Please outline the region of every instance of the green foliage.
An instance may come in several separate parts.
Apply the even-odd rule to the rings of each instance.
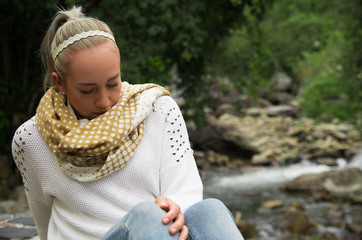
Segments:
[[[339,14],[335,16],[334,23],[335,28],[330,33],[326,41],[325,47],[319,51],[314,53],[306,54],[304,59],[300,61],[296,69],[299,75],[303,81],[302,86],[302,90],[298,98],[304,114],[317,120],[322,121],[330,121],[336,119],[353,123],[362,127],[361,117],[362,111],[361,103],[362,97],[361,68],[362,63],[360,39],[362,39],[361,20],[361,4],[357,1],[351,1],[347,3],[334,6],[334,9],[329,9],[330,12],[338,12]]]
[[[348,116],[345,111],[339,111],[342,109],[348,107],[348,102],[346,96],[341,91],[343,88],[343,84],[340,80],[341,78],[341,74],[335,71],[328,73],[321,73],[316,76],[312,82],[304,87],[300,93],[299,97],[299,101],[302,107],[303,113],[309,117],[317,119],[321,121],[331,121],[335,119],[333,118],[338,118],[342,120],[347,120]]]
[[[266,93],[274,91],[273,86],[270,81],[272,74],[276,71],[286,72],[294,80],[293,84],[300,93],[298,97],[303,115],[322,121],[330,121],[337,119],[361,124],[362,129],[361,116],[362,112],[361,97],[362,81],[361,64],[362,14],[361,1],[355,0],[346,2],[340,1],[331,2],[326,0],[317,1],[309,0],[280,0],[273,2],[273,5],[267,8],[262,19],[256,17],[252,5],[244,8],[244,15],[247,21],[245,25],[235,27],[230,33],[230,37],[221,42],[219,46],[220,53],[213,58],[209,67],[213,75],[228,76],[238,90],[254,100]],[[236,0],[235,4],[241,2]]]
[[[233,84],[238,90],[240,92],[248,96],[252,103],[254,101],[261,95],[272,90],[272,89],[269,83],[269,79],[275,68],[270,51],[263,40],[266,36],[260,27],[260,20],[257,16],[253,14],[255,6],[249,6],[244,9],[246,24],[242,26],[238,26],[230,31],[230,37],[226,39],[219,44],[219,54],[215,55],[211,62],[209,64],[211,74],[216,75],[223,75],[228,76]]]

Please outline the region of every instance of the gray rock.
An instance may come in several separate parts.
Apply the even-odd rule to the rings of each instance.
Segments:
[[[327,198],[346,200],[358,203],[362,203],[362,170],[355,168],[350,168],[346,169],[338,170],[333,170],[329,171],[319,174],[309,174],[300,176],[293,180],[286,183],[284,187],[285,191],[298,192],[321,193],[325,193]]]
[[[0,228],[0,239],[4,239],[23,238],[30,238],[38,235],[38,234],[35,228],[21,228],[7,227],[3,227],[5,228]]]
[[[30,226],[35,226],[35,223],[32,217],[27,217],[25,218],[16,218],[12,220],[8,221],[12,223],[17,223]]]
[[[286,116],[293,117],[293,118],[297,117],[298,113],[297,109],[295,107],[287,105],[279,105],[275,106],[271,106],[266,109],[266,112],[269,117],[282,116]]]
[[[292,82],[292,81],[291,77],[286,74],[287,73],[282,72],[278,72],[274,74],[271,79],[272,83],[276,85],[277,90],[282,91],[286,91],[291,88]]]

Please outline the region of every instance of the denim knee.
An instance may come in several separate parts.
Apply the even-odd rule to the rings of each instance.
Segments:
[[[226,207],[223,202],[217,199],[213,198],[207,198],[209,199],[205,199],[201,202],[199,202],[204,204],[201,204],[201,207],[204,207],[208,209],[213,208],[217,209],[226,208]]]
[[[144,202],[139,203],[134,207],[132,208],[130,212],[134,217],[145,218],[151,218],[157,220],[161,220],[165,213],[165,211],[160,208],[156,203],[150,201],[146,201]]]
[[[232,217],[232,215],[228,209],[224,204],[223,202],[217,199],[211,198],[207,198],[209,199],[204,199],[204,200],[197,203],[190,207],[187,211],[195,211],[206,212],[204,211],[211,212],[220,212],[227,211]]]
[[[127,214],[110,229],[104,237],[103,240],[118,239],[126,240],[131,239],[152,239],[156,240],[163,239],[177,239],[178,235],[171,236],[168,231],[170,224],[166,225],[162,223],[162,219],[166,212],[160,208],[156,203],[149,201],[147,202],[142,202],[133,207]]]
[[[239,240],[243,239],[243,238],[236,226],[234,218],[231,213],[221,200],[213,199],[206,199],[193,205],[186,210],[184,214],[185,216],[185,222],[189,229],[189,235],[192,236],[188,239],[211,239],[222,240],[226,239],[231,240]]]

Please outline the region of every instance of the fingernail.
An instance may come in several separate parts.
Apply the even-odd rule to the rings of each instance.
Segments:
[[[164,221],[164,223],[167,223],[165,224],[169,223],[169,218],[165,218]]]
[[[177,229],[176,231],[176,228],[172,228],[171,231],[172,234],[176,233]]]

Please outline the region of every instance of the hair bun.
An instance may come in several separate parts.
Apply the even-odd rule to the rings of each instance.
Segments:
[[[68,12],[67,10],[67,14],[69,18],[70,20],[71,18],[74,19],[82,17],[84,17],[84,15],[82,11],[82,7],[78,6],[73,6],[72,9],[71,8]]]

